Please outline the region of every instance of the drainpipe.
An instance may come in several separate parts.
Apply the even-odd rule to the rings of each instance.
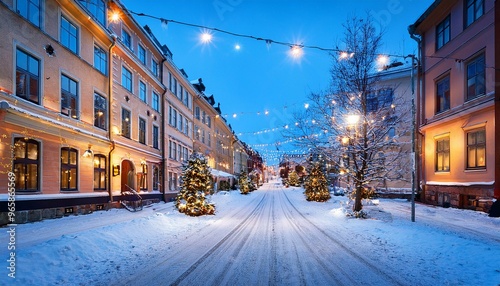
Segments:
[[[162,107],[161,118],[161,154],[162,159],[161,160],[161,174],[160,178],[161,184],[161,191],[163,195],[163,198],[164,202],[168,202],[167,201],[165,194],[165,177],[166,171],[167,171],[165,166],[166,162],[165,157],[165,137],[166,133],[165,116],[165,102],[166,102],[165,98],[167,91],[167,89],[163,81],[164,81],[164,64],[167,58],[163,58],[161,62],[161,67],[160,71],[161,83],[165,86],[164,91],[161,98],[162,105],[160,106]]]
[[[115,144],[112,137],[113,133],[111,126],[112,118],[112,114],[111,110],[112,106],[112,91],[113,75],[112,70],[113,72],[112,61],[112,51],[116,44],[117,35],[111,33],[111,37],[113,41],[111,45],[108,50],[108,92],[108,137],[110,142],[112,146],[108,154],[108,176],[107,187],[108,189],[110,202],[113,202],[112,185],[111,183],[113,175],[113,169],[111,157],[112,153],[115,149]]]
[[[416,167],[415,174],[416,189],[420,191],[420,182],[425,179],[425,172],[422,171],[425,163],[423,159],[422,149],[422,135],[419,130],[422,120],[421,109],[425,97],[420,95],[423,89],[423,85],[424,81],[422,78],[422,74],[421,70],[423,70],[424,62],[423,60],[422,39],[419,35],[415,33],[415,26],[411,24],[408,28],[409,33],[411,38],[417,42],[418,51],[417,55],[417,89],[415,95],[415,113],[416,115],[414,119],[416,127],[414,131],[414,135],[416,147],[414,151],[415,152],[414,157]],[[413,73],[413,66],[412,71]]]

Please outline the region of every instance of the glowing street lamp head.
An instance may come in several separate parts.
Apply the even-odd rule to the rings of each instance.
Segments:
[[[360,116],[358,115],[350,114],[352,115],[348,115],[346,119],[347,120],[347,124],[351,126],[356,125],[358,122],[360,118]]]

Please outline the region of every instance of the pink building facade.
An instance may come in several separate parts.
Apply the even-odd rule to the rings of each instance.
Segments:
[[[420,160],[419,177],[422,193],[421,199],[426,203],[449,207],[464,208],[488,212],[493,202],[493,198],[500,195],[495,183],[499,170],[495,144],[497,135],[495,121],[498,111],[495,105],[496,87],[495,82],[495,2],[478,0],[447,0],[434,2],[427,10],[410,28],[410,34],[419,42],[420,62],[417,120],[419,131]]]

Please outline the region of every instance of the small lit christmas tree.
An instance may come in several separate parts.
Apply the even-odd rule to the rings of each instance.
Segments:
[[[246,172],[242,170],[239,176],[238,181],[240,192],[242,194],[247,194],[250,192],[249,179]]]
[[[320,165],[317,163],[313,163],[308,176],[305,183],[305,193],[307,201],[312,201],[323,202],[329,200],[331,196],[328,189],[327,182],[325,175],[321,169]]]
[[[209,194],[213,191],[211,173],[206,158],[202,155],[198,153],[193,153],[184,167],[181,179],[182,179],[181,188],[176,200],[176,206],[181,213],[192,216],[197,216],[215,213],[215,205],[209,203],[205,200],[205,196]]]
[[[296,171],[291,171],[293,172],[290,172],[288,180],[290,186],[299,186],[299,177]]]

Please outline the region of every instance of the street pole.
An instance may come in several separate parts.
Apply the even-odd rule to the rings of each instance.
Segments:
[[[412,158],[413,162],[412,167],[412,181],[411,204],[411,221],[415,223],[415,197],[417,184],[416,180],[417,162],[416,141],[417,136],[416,135],[416,121],[415,98],[414,74],[415,62],[415,55],[407,55],[412,58],[411,71],[411,82],[412,104],[412,150],[413,154]]]

